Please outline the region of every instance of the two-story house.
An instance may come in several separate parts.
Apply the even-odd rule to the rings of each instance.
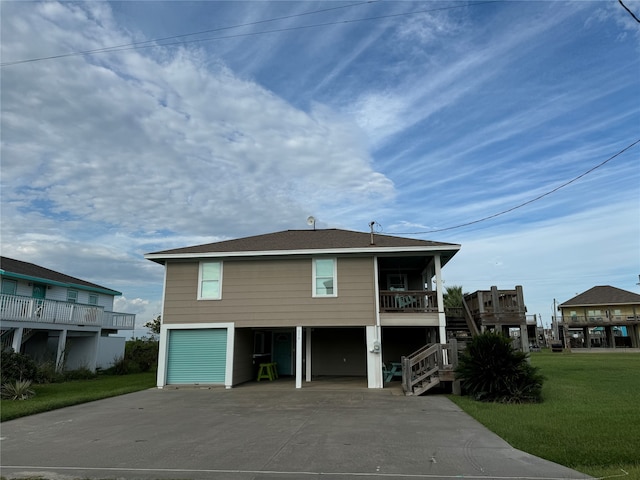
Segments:
[[[588,348],[597,347],[605,347],[609,348],[626,347],[640,348],[640,295],[635,293],[611,286],[596,286],[560,304],[557,309],[561,312],[560,325],[564,332],[561,337],[571,342],[571,346]]]
[[[460,250],[460,245],[335,229],[310,229],[286,231],[146,254],[145,258],[164,265],[165,273],[162,321],[157,385],[220,384],[230,387],[254,379],[259,364],[276,363],[278,375],[293,375],[297,388],[319,376],[361,376],[370,388],[383,388],[383,368],[429,343],[447,342],[441,269]]]
[[[135,314],[113,312],[114,299],[120,292],[31,263],[0,256],[0,330],[3,349],[10,348],[17,352],[24,353],[41,362],[54,361],[57,368],[67,370],[86,368],[91,370],[110,367],[116,359],[124,354],[125,337],[112,336],[120,331],[133,331],[135,324]]]

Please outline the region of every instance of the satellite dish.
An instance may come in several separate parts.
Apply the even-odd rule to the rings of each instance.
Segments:
[[[315,231],[315,224],[316,220],[313,216],[309,216],[307,219],[307,223],[309,226],[313,226]]]

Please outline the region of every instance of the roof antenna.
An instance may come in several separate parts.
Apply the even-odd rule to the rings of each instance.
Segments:
[[[374,245],[375,244],[374,239],[374,226],[376,223],[375,221],[371,221],[369,224],[370,230],[370,245]]]
[[[313,216],[309,216],[307,219],[307,223],[309,226],[313,226],[313,230],[315,231],[315,226],[316,220]]]

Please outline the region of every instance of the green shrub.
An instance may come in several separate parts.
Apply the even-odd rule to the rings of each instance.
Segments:
[[[129,363],[124,356],[114,358],[114,362],[112,366],[104,372],[105,374],[118,375],[125,375],[129,373]]]
[[[537,402],[541,401],[541,391],[544,378],[528,361],[528,355],[523,352],[515,350],[509,338],[501,334],[486,332],[474,337],[460,357],[458,366],[456,370],[456,376],[461,382],[463,394],[469,395],[480,401],[492,401],[504,403],[516,403]]]
[[[0,394],[1,398],[5,399],[14,400],[25,400],[36,394],[31,388],[32,380],[16,380],[3,384],[0,390]]]
[[[96,378],[97,374],[86,367],[82,367],[77,369],[65,371],[62,376],[63,376],[63,381],[82,380],[86,380]]]
[[[159,346],[158,341],[152,338],[143,337],[134,339],[126,342],[124,356],[114,359],[114,364],[103,373],[116,375],[120,375],[149,372],[157,367],[158,351]]]
[[[19,380],[33,380],[36,378],[37,370],[36,364],[29,356],[15,352],[11,349],[2,351],[0,361],[0,383],[4,385],[6,383],[13,383]]]
[[[151,338],[136,338],[125,343],[125,358],[133,364],[131,369],[137,371],[134,373],[149,371],[157,366],[158,352],[158,341]]]
[[[56,383],[64,381],[64,375],[56,369],[55,361],[45,361],[47,362],[42,362],[37,365],[37,372],[33,383],[41,384]]]

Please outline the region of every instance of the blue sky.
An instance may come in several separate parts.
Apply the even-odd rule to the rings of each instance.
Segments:
[[[147,252],[287,229],[304,229],[308,215],[318,218],[318,226],[367,231],[369,221],[377,221],[384,233],[462,244],[461,252],[443,269],[445,285],[462,285],[465,291],[523,285],[528,310],[550,322],[554,298],[561,302],[595,285],[610,285],[636,292],[640,265],[640,143],[566,187],[509,213],[459,228],[451,228],[503,212],[542,195],[588,171],[640,139],[640,25],[615,1],[591,2],[161,2],[147,1],[106,3],[2,2],[1,254],[46,266],[124,292],[115,308],[138,314],[139,325],[161,311],[162,268],[142,257]],[[93,54],[58,56],[115,46],[126,48]],[[629,0],[624,3],[638,15],[640,2]]]

